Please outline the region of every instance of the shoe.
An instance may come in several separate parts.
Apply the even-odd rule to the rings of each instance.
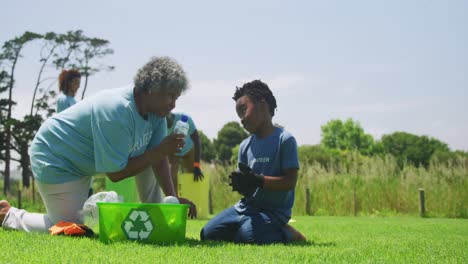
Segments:
[[[288,224],[287,223],[286,228],[290,233],[291,231],[291,241],[294,242],[298,241],[303,242],[307,241],[307,239],[304,235],[294,228]]]
[[[11,207],[11,206],[8,201],[4,200],[1,200],[0,203],[0,227],[1,227],[6,216]]]

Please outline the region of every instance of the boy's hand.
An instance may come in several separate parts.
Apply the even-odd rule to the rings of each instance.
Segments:
[[[231,173],[229,177],[230,179],[230,186],[232,186],[232,191],[236,191],[245,196],[249,196],[253,194],[258,187],[263,187],[264,177],[261,175],[254,173],[251,168],[246,165],[242,163],[239,163],[239,167],[240,171],[236,171]]]

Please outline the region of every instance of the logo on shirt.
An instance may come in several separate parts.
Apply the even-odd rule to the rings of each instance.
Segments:
[[[266,163],[270,162],[270,157],[258,157],[260,158],[256,158],[255,161],[255,162],[262,163]]]
[[[152,131],[148,131],[150,132],[146,132],[133,146],[130,152],[134,152],[139,150],[144,147],[146,147],[149,143],[150,140],[152,136]]]

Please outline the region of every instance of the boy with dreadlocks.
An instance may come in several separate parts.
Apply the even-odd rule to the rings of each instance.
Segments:
[[[294,201],[294,192],[299,166],[296,141],[294,137],[283,129],[273,125],[272,120],[275,108],[277,107],[275,98],[267,85],[259,80],[254,81],[244,84],[241,88],[237,88],[233,98],[236,102],[236,110],[243,126],[252,135],[241,143],[238,155],[239,170],[231,173],[229,177],[233,191],[239,192],[243,197],[238,203],[222,212],[207,223],[201,231],[201,240],[219,240],[243,243],[265,244],[307,240],[302,234],[287,224],[291,217],[291,213]]]

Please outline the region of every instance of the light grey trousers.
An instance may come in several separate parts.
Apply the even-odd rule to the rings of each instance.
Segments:
[[[29,232],[33,231],[42,232],[48,232],[48,229],[61,220],[76,223],[83,223],[83,218],[81,212],[88,197],[89,188],[91,181],[91,177],[83,177],[76,181],[58,184],[49,184],[37,182],[38,189],[46,208],[47,214],[33,213],[27,212],[26,210],[13,207],[9,210],[2,224],[2,228],[21,230]],[[146,203],[160,203],[164,196],[151,167],[149,167],[135,176],[136,184],[141,202]]]

